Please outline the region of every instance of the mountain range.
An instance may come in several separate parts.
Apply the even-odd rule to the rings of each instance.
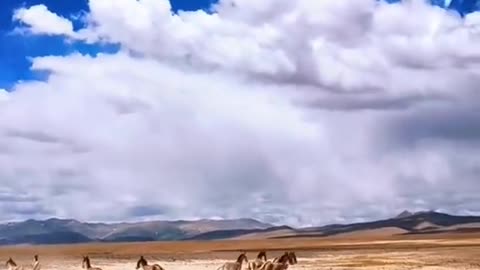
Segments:
[[[111,224],[103,223],[88,223],[82,222],[72,219],[62,219],[52,218],[45,220],[34,220],[32,219],[21,222],[9,223],[0,225],[0,244],[52,244],[96,242],[124,242],[147,241],[162,241],[187,239],[208,232],[220,230],[238,230],[245,229],[250,230],[272,228],[271,224],[262,223],[253,219],[217,220],[209,220],[205,219],[194,221],[154,221],[130,223],[115,223]]]
[[[205,219],[193,221],[154,221],[130,223],[116,223],[112,224],[100,223],[86,223],[71,219],[28,220],[21,222],[9,223],[0,225],[0,244],[4,245],[25,244],[65,244],[95,242],[124,242],[157,241],[206,240],[239,239],[264,239],[281,238],[365,236],[371,235],[380,236],[431,234],[473,232],[480,232],[480,216],[456,216],[432,211],[412,213],[405,211],[395,217],[387,219],[368,222],[347,224],[335,224],[318,227],[294,228],[287,226],[275,226],[252,219],[212,220]]]

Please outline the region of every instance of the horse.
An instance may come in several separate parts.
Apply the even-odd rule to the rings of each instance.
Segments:
[[[278,262],[279,259],[286,254],[291,257],[292,264],[296,264],[297,262],[297,258],[295,252],[291,251],[289,252],[285,252],[282,256],[278,257],[275,257],[272,262],[274,262],[272,263]]]
[[[6,266],[8,269],[9,270],[24,270],[24,267],[22,266],[17,266],[17,265],[13,260],[11,257],[6,261]]]
[[[263,264],[259,269],[260,270],[284,270],[288,269],[288,265],[290,264],[291,265],[296,264],[296,257],[295,253],[291,252],[285,252],[282,256],[275,258],[272,262],[268,261]]]
[[[257,256],[255,260],[255,261],[248,263],[248,270],[255,270],[261,267],[267,260],[266,251],[260,251]]]
[[[148,265],[148,263],[144,257],[142,256],[141,256],[137,263],[136,269],[139,269],[141,266],[143,270],[166,270],[158,264]]]
[[[223,270],[241,270],[243,261],[247,262],[248,264],[248,260],[245,252],[242,252],[238,257],[236,261],[234,262],[227,262],[218,268],[216,269],[218,270],[222,269]]]
[[[102,270],[101,268],[97,267],[92,267],[91,265],[89,256],[83,256],[82,267],[82,268],[86,268],[88,270]]]
[[[295,252],[291,251],[290,250],[289,255],[291,259],[291,264],[297,264],[298,260],[297,262],[297,258]]]
[[[32,269],[35,270],[40,270],[41,268],[41,266],[39,262],[38,255],[34,255],[34,261],[32,265]]]

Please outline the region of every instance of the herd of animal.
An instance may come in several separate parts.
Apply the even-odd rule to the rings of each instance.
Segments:
[[[6,261],[6,265],[8,269],[9,270],[27,270],[28,268],[24,266],[17,266],[17,264],[12,260],[14,259],[10,258]],[[30,268],[33,270],[40,270],[41,267],[40,264],[38,257],[38,255],[34,255],[34,259],[32,264]]]
[[[255,260],[249,262],[247,257],[246,252],[242,252],[234,262],[227,262],[220,266],[217,270],[239,270],[244,269],[243,264],[245,261],[247,270],[283,270],[287,269],[289,265],[297,264],[297,259],[296,254],[292,251],[286,252],[270,261],[267,258],[266,251],[260,251]],[[30,267],[22,266],[18,266],[16,262],[10,257],[6,262],[7,270],[40,270],[41,266],[37,255],[34,255],[34,259],[32,264]],[[166,270],[158,264],[149,265],[146,259],[141,255],[140,258],[137,262],[136,269],[149,270]],[[98,267],[92,267],[89,256],[83,256],[82,267],[87,270],[103,270]]]
[[[247,264],[247,270],[283,270],[287,269],[289,265],[297,264],[297,259],[296,255],[293,251],[287,252],[280,256],[275,258],[271,261],[267,261],[266,251],[260,251],[254,261],[249,262],[245,252],[243,252],[240,254],[235,262],[226,262],[216,270],[242,270],[242,263],[245,261]]]

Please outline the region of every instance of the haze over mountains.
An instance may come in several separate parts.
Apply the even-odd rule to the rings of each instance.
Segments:
[[[0,225],[0,244],[6,245],[17,244],[59,244],[97,242],[123,242],[148,241],[243,239],[252,239],[314,237],[327,237],[373,235],[401,235],[472,232],[480,231],[480,216],[456,216],[432,211],[412,213],[405,211],[393,218],[369,222],[348,224],[336,224],[318,227],[296,228],[285,226],[275,226],[252,219],[213,220],[206,219],[194,221],[151,221],[147,222],[107,224],[103,223],[86,223],[71,219],[28,220],[23,222],[9,223]]]
[[[49,244],[72,243],[80,243],[96,241],[111,242],[149,241],[172,240],[178,240],[187,239],[208,232],[220,230],[232,230],[245,229],[250,230],[271,228],[273,225],[264,223],[251,219],[219,220],[177,221],[154,221],[130,223],[117,223],[113,224],[97,223],[86,223],[71,219],[59,219],[53,218],[46,220],[28,220],[23,222],[11,223],[0,225],[0,244]]]

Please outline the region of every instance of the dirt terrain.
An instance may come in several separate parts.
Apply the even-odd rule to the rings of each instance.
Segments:
[[[72,245],[56,246],[21,246],[0,248],[0,260],[6,261],[10,256],[21,265],[30,265],[33,254],[39,254],[43,269],[81,269],[81,255],[90,255],[93,267],[97,266],[105,270],[112,270],[135,269],[136,262],[140,255],[144,255],[150,264],[159,263],[166,269],[180,270],[207,269],[216,269],[227,261],[233,261],[241,250],[246,250],[249,259],[254,259],[258,250],[266,249],[269,258],[280,255],[284,250],[294,250],[298,257],[298,264],[289,267],[289,269],[402,269],[422,269],[426,270],[443,269],[480,269],[480,237],[474,233],[470,238],[466,234],[459,237],[454,235],[416,239],[412,237],[381,239],[366,237],[362,239],[297,239],[222,241],[210,242],[163,242],[141,243]]]

